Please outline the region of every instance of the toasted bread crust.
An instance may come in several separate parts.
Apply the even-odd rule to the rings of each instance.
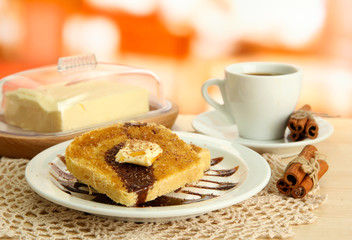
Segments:
[[[147,123],[129,122],[131,123],[121,123],[89,132],[78,137],[66,148],[66,162],[68,170],[79,180],[91,186],[100,192],[105,194],[116,202],[127,206],[131,206],[155,199],[157,197],[175,190],[183,186],[187,183],[195,181],[199,179],[203,176],[204,171],[210,167],[210,154],[208,150],[187,144],[169,129],[157,124]],[[106,159],[106,153],[115,146],[127,140],[128,139],[138,139],[153,142],[159,145],[163,150],[161,156],[155,161],[151,167],[153,182],[147,186],[140,186],[121,176],[121,172],[115,170],[119,165],[110,164]],[[138,178],[138,171],[135,172]],[[131,184],[135,187],[131,188]]]

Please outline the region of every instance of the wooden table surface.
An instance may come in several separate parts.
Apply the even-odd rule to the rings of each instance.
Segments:
[[[313,212],[318,218],[313,224],[294,226],[293,229],[295,236],[289,239],[352,239],[352,149],[352,119],[330,118],[328,120],[334,127],[334,132],[332,136],[320,143],[314,144],[320,152],[326,155],[329,166],[329,170],[320,181],[320,190],[322,194],[328,194],[328,201]],[[194,132],[191,123],[194,118],[194,115],[179,115],[172,130]],[[10,239],[6,237],[0,237],[0,239]],[[288,161],[289,159],[283,160]]]
[[[327,139],[321,142],[314,144],[320,152],[327,156],[327,160],[329,165],[329,170],[320,181],[320,193],[328,195],[328,201],[313,212],[318,217],[314,224],[294,226],[293,229],[295,236],[289,239],[317,239],[321,240],[326,239],[352,239],[352,119],[332,118],[325,119],[330,122],[334,127],[334,133]],[[179,116],[173,128],[175,130],[194,131],[191,124],[194,116],[190,115]]]

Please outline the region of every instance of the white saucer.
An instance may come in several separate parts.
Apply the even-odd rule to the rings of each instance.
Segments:
[[[323,118],[315,117],[319,127],[319,136],[315,139],[311,139],[307,138],[301,141],[292,142],[289,137],[289,131],[287,128],[286,130],[284,138],[271,141],[266,141],[252,140],[239,137],[238,130],[235,124],[234,124],[221,112],[215,110],[213,111],[205,112],[195,117],[192,123],[193,128],[198,132],[211,136],[232,141],[241,144],[250,148],[261,154],[264,153],[271,153],[276,154],[282,157],[288,157],[296,155],[302,150],[304,146],[322,141],[329,137],[334,132],[333,126]]]

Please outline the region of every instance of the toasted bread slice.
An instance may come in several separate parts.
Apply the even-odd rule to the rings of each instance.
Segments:
[[[80,181],[94,188],[99,192],[105,194],[116,202],[128,206],[135,206],[154,199],[184,186],[185,184],[199,180],[210,166],[210,154],[208,150],[191,144],[187,144],[169,129],[161,125],[150,123],[127,122],[129,123],[121,123],[89,132],[75,138],[73,142],[67,147],[65,155],[67,169]],[[115,156],[119,150],[119,146],[129,139],[134,139],[152,142],[158,144],[163,150],[162,154],[148,167],[127,163],[120,163],[115,161]]]

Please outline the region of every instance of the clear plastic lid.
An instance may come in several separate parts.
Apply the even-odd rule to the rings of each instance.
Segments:
[[[53,65],[21,72],[3,78],[0,82],[0,102],[0,132],[24,136],[59,136],[110,124],[120,121],[138,120],[165,112],[171,108],[171,104],[164,97],[160,80],[154,73],[148,70],[128,66],[96,62],[95,55],[85,55],[60,58],[57,66]],[[146,91],[148,110],[142,109],[134,111],[137,105],[143,105]],[[76,119],[78,110],[85,114],[90,111],[86,118]],[[42,126],[47,125],[49,130],[45,129],[39,129],[31,127],[30,121],[34,121],[33,126]],[[109,114],[115,110],[124,108],[123,113]],[[100,121],[89,121],[98,116],[100,114]],[[74,125],[75,121],[82,121],[82,126]],[[68,125],[62,128],[55,125]]]

